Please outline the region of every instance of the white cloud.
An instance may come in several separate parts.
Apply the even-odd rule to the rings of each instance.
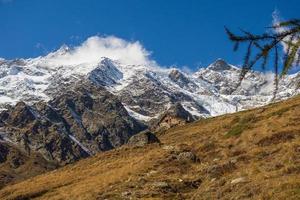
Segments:
[[[121,63],[139,65],[137,64],[156,65],[154,61],[149,58],[150,52],[143,47],[139,41],[130,42],[113,36],[102,37],[100,36],[93,36],[90,37],[80,45],[72,48],[69,48],[65,46],[61,47],[58,51],[51,53],[46,56],[44,61],[46,65],[56,66],[69,65],[90,64],[94,64],[99,62],[102,57],[106,57],[111,59],[120,61]]]
[[[184,65],[186,66],[182,66],[181,69],[184,73],[188,74],[192,74],[194,71],[194,70],[190,68],[191,67]]]
[[[275,26],[279,24],[279,23],[283,21],[284,20],[280,17],[280,13],[279,10],[275,9],[277,10],[274,10],[272,14],[273,22],[272,21],[273,26]],[[277,28],[275,30],[276,33],[281,33],[287,30],[285,29],[287,28],[281,27]],[[283,42],[281,42],[282,45],[285,52],[286,52],[287,48],[287,45]],[[288,38],[284,41],[287,41],[291,38]]]
[[[280,13],[276,8],[275,12],[274,10],[272,14],[273,20],[273,24],[274,26],[279,24],[281,22],[285,20],[280,17]],[[280,28],[276,28],[275,30],[277,33],[281,33],[288,30],[287,28],[283,27],[278,27]],[[285,52],[287,51],[287,44],[283,42],[280,44],[282,44]],[[288,36],[288,37],[285,38],[284,41],[287,42],[292,38]],[[294,39],[293,41],[292,39],[292,42],[296,42],[297,40],[298,39]]]
[[[278,25],[281,22],[285,20],[281,18],[279,10],[275,9],[277,10],[274,10],[272,14],[273,22],[272,22],[274,26]],[[290,42],[291,38],[291,36],[287,36],[283,41],[282,43],[281,41],[282,48],[283,46],[283,51],[286,53],[288,51],[288,47],[287,43]],[[284,27],[280,27],[275,29],[275,32],[280,33],[281,33],[288,30]],[[292,39],[291,43],[296,43],[297,41],[297,39]],[[297,60],[297,55],[299,54],[296,54],[296,56],[295,60]]]

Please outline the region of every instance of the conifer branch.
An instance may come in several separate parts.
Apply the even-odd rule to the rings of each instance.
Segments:
[[[234,44],[234,51],[238,50],[240,43],[248,43],[246,53],[244,59],[244,63],[240,75],[239,81],[236,86],[237,89],[240,86],[246,75],[253,67],[258,61],[262,61],[261,69],[264,69],[269,62],[268,61],[271,53],[274,52],[274,62],[273,60],[274,68],[274,84],[275,86],[273,99],[275,99],[278,88],[280,78],[281,78],[288,73],[292,66],[299,66],[300,62],[300,19],[291,19],[293,20],[284,21],[270,27],[273,31],[271,32],[265,33],[258,35],[252,33],[241,29],[241,35],[237,35],[232,32],[225,26],[225,30],[229,38]],[[279,44],[283,44],[286,48],[283,48],[283,53],[279,53],[278,46]],[[279,62],[282,56],[283,62],[282,70],[279,72]]]

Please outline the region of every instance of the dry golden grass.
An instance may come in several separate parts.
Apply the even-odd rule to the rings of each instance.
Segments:
[[[154,144],[141,148],[124,146],[118,149],[109,152],[101,153],[94,157],[83,160],[76,163],[4,188],[0,192],[0,199],[267,199],[300,199],[300,101],[300,96],[287,101],[252,110],[212,118],[173,128],[157,134],[163,144]],[[193,152],[199,158],[198,162],[181,161],[177,159],[178,153],[187,151]],[[239,184],[232,180],[240,178]]]

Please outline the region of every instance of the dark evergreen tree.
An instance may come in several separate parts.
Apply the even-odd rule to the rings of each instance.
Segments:
[[[237,51],[241,43],[247,43],[247,48],[241,73],[239,81],[236,87],[239,87],[246,74],[252,69],[252,67],[261,61],[262,66],[263,70],[269,62],[272,62],[274,66],[275,75],[274,84],[275,84],[274,97],[275,98],[278,88],[278,83],[281,77],[287,74],[290,69],[294,66],[299,66],[300,62],[300,19],[291,19],[293,20],[284,21],[277,23],[267,29],[271,30],[266,33],[258,35],[252,33],[247,31],[241,30],[241,34],[239,35],[232,33],[229,29],[225,27],[226,32],[229,38],[234,44],[234,51]],[[278,50],[283,46],[283,50],[282,53]],[[279,64],[282,58],[282,66]],[[270,61],[270,57],[273,59]]]

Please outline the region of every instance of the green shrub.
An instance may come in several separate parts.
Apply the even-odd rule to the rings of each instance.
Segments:
[[[238,124],[234,126],[226,133],[227,138],[228,137],[233,136],[237,136],[241,134],[244,130],[245,128],[246,130],[246,125],[242,124]]]
[[[287,108],[282,108],[276,111],[269,114],[268,117],[275,116],[281,117],[282,115],[283,114],[288,111],[289,111],[290,107],[285,107]]]
[[[233,125],[231,129],[224,135],[228,137],[234,136],[237,136],[241,134],[244,130],[250,128],[250,124],[256,122],[257,120],[257,116],[256,118],[255,114],[251,113],[251,114],[245,116],[241,118],[235,118],[234,121],[237,121],[235,125]]]

